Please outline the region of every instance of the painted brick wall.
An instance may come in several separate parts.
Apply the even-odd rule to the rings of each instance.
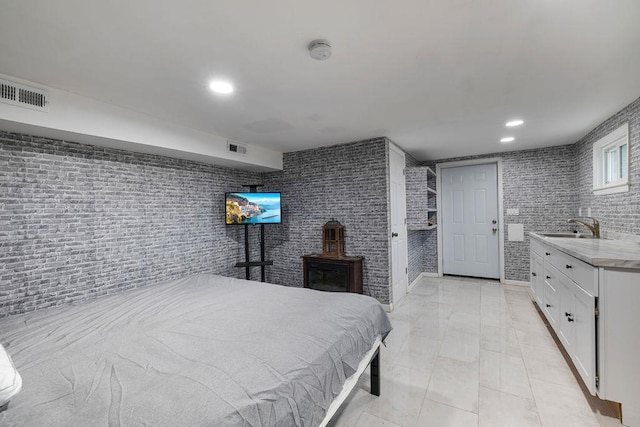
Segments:
[[[345,226],[346,238],[346,254],[354,256],[364,256],[364,293],[376,298],[383,303],[389,303],[389,269],[387,180],[388,142],[383,138],[284,154],[283,171],[264,173],[265,191],[282,191],[283,224],[270,226],[266,232],[269,257],[275,264],[268,268],[267,279],[271,282],[294,286],[303,286],[302,255],[321,252],[322,225],[334,217]]]
[[[577,183],[579,194],[579,206],[583,208],[583,215],[588,207],[592,207],[592,215],[600,221],[602,230],[635,235],[640,235],[640,97],[632,103],[594,129],[576,144],[576,151],[578,160]],[[593,181],[593,143],[627,122],[629,123],[630,163],[629,171],[630,183],[630,192],[596,196],[592,194]]]
[[[231,266],[243,256],[243,229],[224,226],[223,192],[242,190],[241,184],[259,182],[259,174],[164,157],[0,132],[0,297],[0,317],[81,300],[200,272],[209,272],[242,278],[244,272]]]
[[[567,231],[573,228],[566,223],[567,219],[577,215],[578,198],[575,188],[577,166],[575,160],[575,149],[574,144],[533,150],[517,151],[443,160],[436,162],[441,163],[462,160],[498,157],[502,159],[503,181],[504,225],[505,276],[507,280],[529,281],[529,239],[525,232],[532,231]],[[508,241],[507,228],[508,223],[524,224],[525,241],[521,242]],[[430,266],[429,272],[437,272],[437,246],[435,242],[425,246],[428,250],[426,254],[427,259],[425,263]],[[506,210],[510,208],[519,208],[519,216],[508,216]]]

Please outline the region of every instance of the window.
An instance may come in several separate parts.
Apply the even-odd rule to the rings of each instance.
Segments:
[[[593,192],[597,195],[625,192],[629,190],[628,170],[629,164],[629,152],[628,123],[626,123],[593,144]]]

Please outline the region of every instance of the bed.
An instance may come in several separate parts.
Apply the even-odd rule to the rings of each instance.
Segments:
[[[389,319],[379,303],[372,298],[354,294],[322,292],[204,274],[103,297],[91,301],[0,319],[0,340],[11,355],[23,379],[23,389],[0,415],[0,425],[116,425],[323,426],[349,390],[343,390],[345,383],[353,384],[355,378],[378,353],[381,339],[392,329]]]

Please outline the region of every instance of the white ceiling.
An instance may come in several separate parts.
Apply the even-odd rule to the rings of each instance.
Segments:
[[[3,2],[0,18],[0,73],[61,89],[145,113],[223,137],[287,152],[385,135],[421,161],[572,143],[640,95],[640,0],[328,0],[315,2],[298,0],[135,0],[88,1],[84,0],[21,0]],[[330,40],[334,55],[324,63],[310,59],[306,45],[318,37]],[[237,90],[232,96],[218,97],[207,90],[208,81],[220,76],[233,82]],[[522,127],[508,131],[503,124],[514,117],[526,120]],[[517,138],[512,144],[501,144],[498,139],[509,134]]]

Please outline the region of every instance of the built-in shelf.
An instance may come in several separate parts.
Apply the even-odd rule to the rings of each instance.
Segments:
[[[424,166],[407,168],[406,175],[407,201],[407,229],[414,231],[432,230],[438,227],[433,223],[437,221],[436,217],[437,209],[435,198],[436,193],[435,186],[435,179],[436,173],[432,168]]]

